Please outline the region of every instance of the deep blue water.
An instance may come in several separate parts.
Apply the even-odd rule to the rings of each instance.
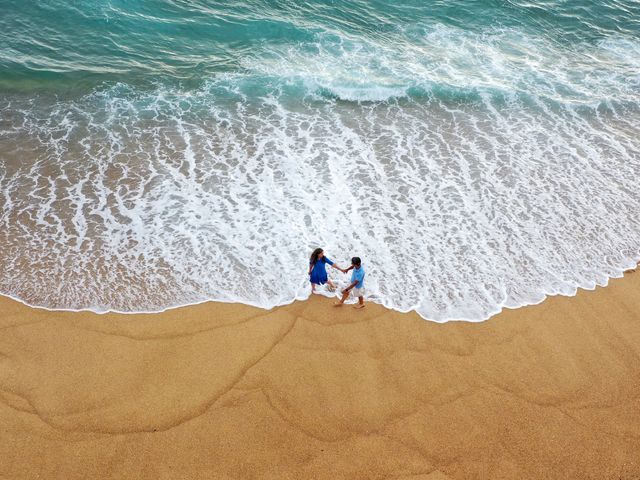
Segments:
[[[119,82],[139,86],[178,84],[185,88],[195,88],[224,74],[254,75],[257,83],[264,87],[275,80],[265,72],[253,70],[254,63],[281,57],[291,50],[310,60],[326,61],[323,54],[338,63],[350,52],[360,49],[364,51],[363,61],[371,71],[384,77],[394,56],[400,61],[411,49],[432,47],[429,36],[440,31],[438,48],[458,47],[463,43],[510,33],[509,44],[500,54],[526,55],[532,38],[560,51],[581,51],[605,41],[634,42],[640,35],[640,4],[636,1],[469,1],[330,1],[308,2],[278,1],[213,2],[209,1],[70,1],[57,0],[28,2],[2,0],[0,22],[0,78],[5,89],[44,89],[54,91],[84,91]],[[438,85],[438,76],[427,78],[415,74],[415,78],[388,78],[384,84]],[[444,55],[422,60],[427,68],[432,63],[447,61]],[[474,78],[474,59],[469,57],[467,75]],[[269,72],[276,76],[280,73],[297,74],[290,72]]]

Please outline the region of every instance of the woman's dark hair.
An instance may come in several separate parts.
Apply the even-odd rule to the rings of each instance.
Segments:
[[[361,264],[361,259],[358,257],[352,257],[351,261],[353,265],[359,267]]]
[[[321,248],[316,248],[311,255],[310,259],[310,263],[311,265],[315,265],[317,261],[319,256],[323,251],[323,249]]]

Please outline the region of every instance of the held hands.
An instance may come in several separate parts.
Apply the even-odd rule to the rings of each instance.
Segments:
[[[334,268],[342,272],[343,273],[348,273],[349,271],[352,267],[351,267],[344,269],[340,267],[336,264],[333,265],[333,269]]]

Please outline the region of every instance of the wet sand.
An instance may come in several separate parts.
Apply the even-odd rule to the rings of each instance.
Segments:
[[[196,478],[353,479],[411,478],[416,479],[640,479],[640,272],[628,274],[595,291],[580,291],[576,297],[553,297],[536,306],[505,311],[486,322],[437,324],[370,304],[362,311],[332,308],[330,299],[319,297],[268,311],[240,305],[209,303],[151,315],[131,315],[54,312],[30,308],[9,299],[0,298],[0,479],[192,479]]]

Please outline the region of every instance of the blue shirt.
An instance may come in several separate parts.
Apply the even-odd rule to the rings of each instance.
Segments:
[[[359,268],[355,268],[352,270],[351,283],[358,281],[356,282],[358,282],[355,286],[355,288],[363,288],[364,282],[365,273],[364,269],[361,265]]]

